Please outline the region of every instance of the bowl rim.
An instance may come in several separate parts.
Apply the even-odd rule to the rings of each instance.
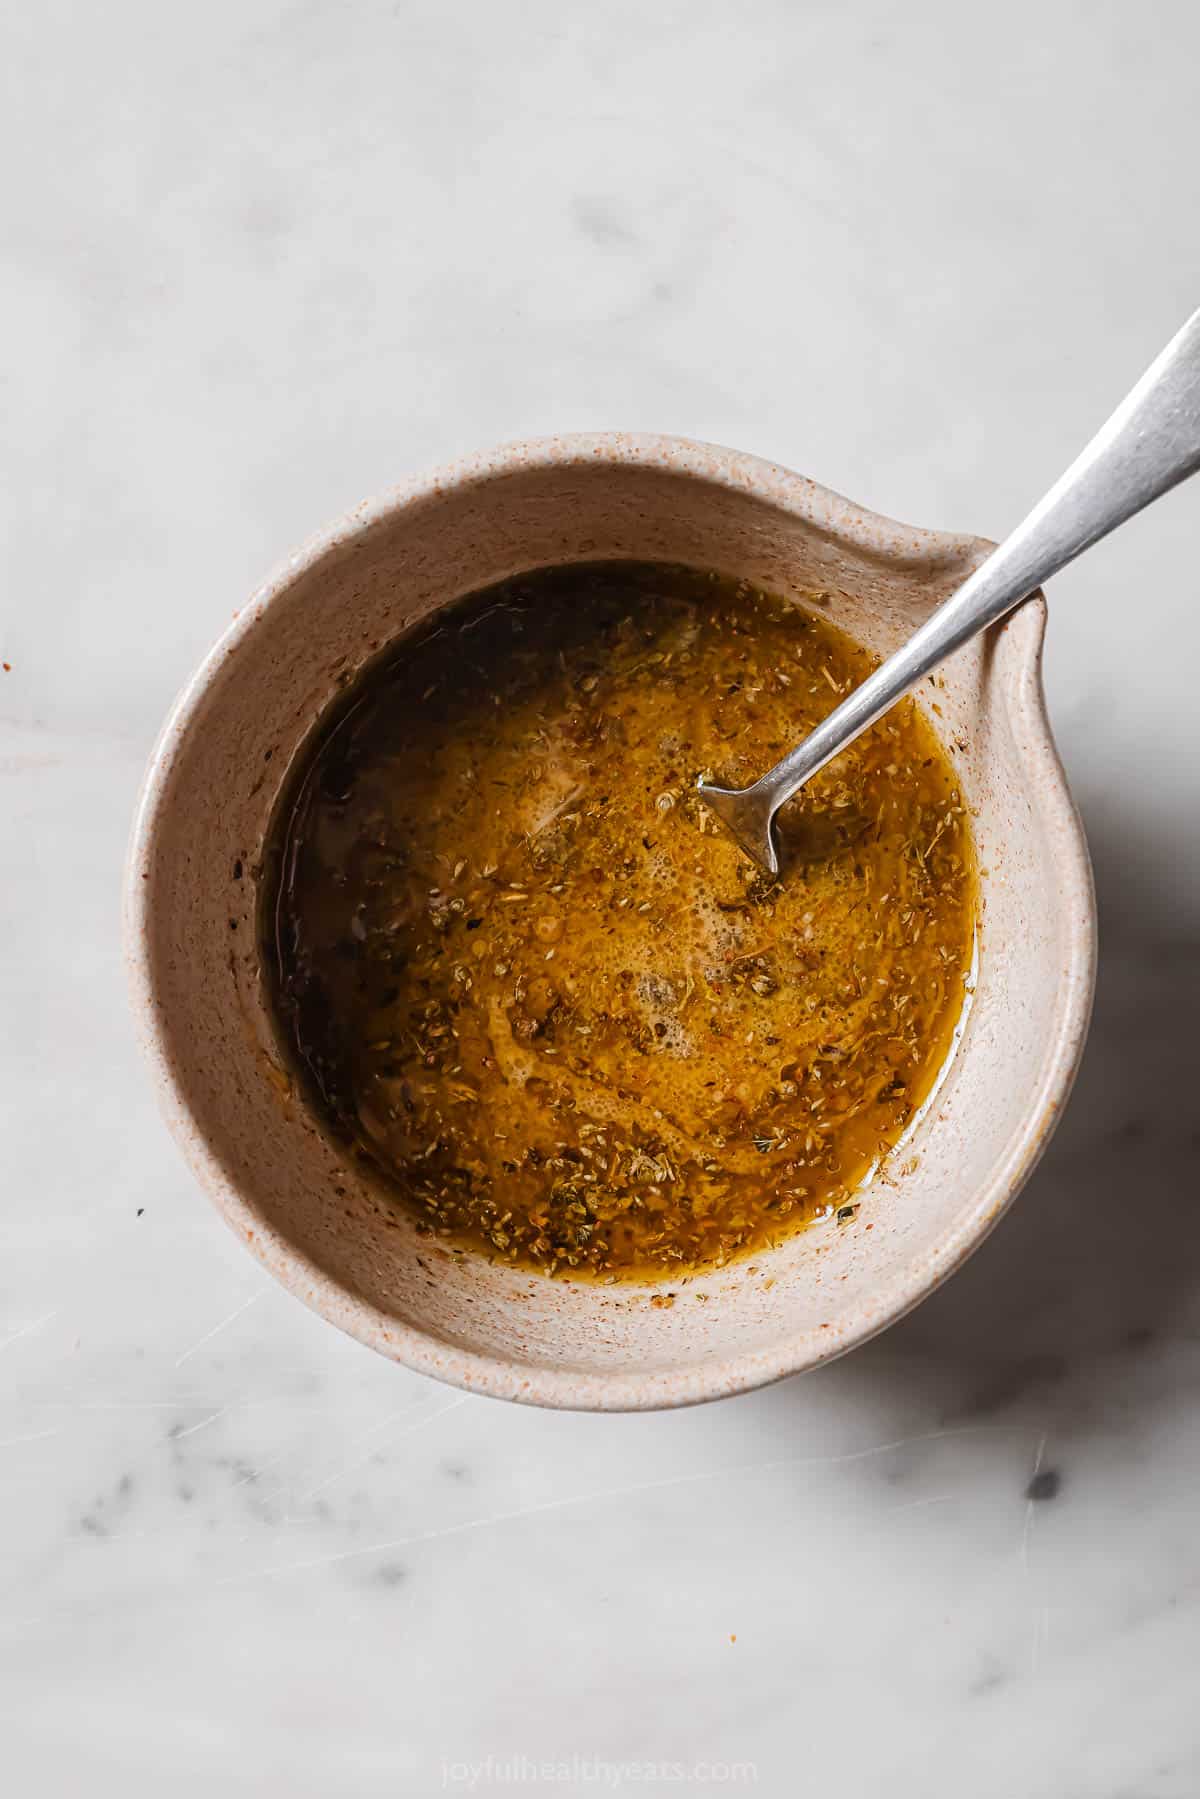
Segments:
[[[934,1251],[892,1274],[879,1302],[860,1306],[834,1329],[807,1328],[763,1350],[650,1371],[597,1372],[533,1365],[452,1345],[352,1294],[250,1206],[233,1184],[184,1097],[152,971],[149,868],[177,760],[218,671],[232,652],[254,636],[267,610],[295,580],[336,549],[411,506],[521,470],[607,465],[663,470],[741,491],[815,525],[884,560],[976,558],[988,547],[984,539],[900,524],[773,462],[719,445],[664,434],[597,432],[517,440],[468,454],[393,485],[336,518],[278,564],[238,613],[179,692],[154,744],[138,796],[125,868],[122,908],[123,952],[135,1027],[166,1123],[194,1174],[224,1219],[270,1273],[311,1309],[375,1351],[465,1390],[553,1408],[612,1411],[668,1408],[740,1393],[827,1363],[890,1327],[943,1283],[985,1239],[1033,1172],[1068,1098],[1086,1040],[1095,980],[1097,925],[1091,866],[1081,821],[1070,794],[1047,712],[1042,676],[1045,602],[1038,594],[1020,612],[1036,607],[1036,623],[1002,686],[1024,765],[1029,797],[1040,816],[1063,917],[1066,957],[1056,1014],[1026,1110],[994,1172]]]

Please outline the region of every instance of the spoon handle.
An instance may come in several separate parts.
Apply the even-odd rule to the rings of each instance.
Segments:
[[[997,621],[1079,554],[1200,468],[1200,314],[1197,310],[1175,336],[1080,455],[1029,514],[905,644],[858,687],[805,740],[754,785],[770,814],[943,660],[975,634]]]

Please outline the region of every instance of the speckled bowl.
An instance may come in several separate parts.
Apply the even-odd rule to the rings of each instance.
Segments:
[[[880,1331],[926,1296],[978,1245],[1026,1180],[1059,1116],[1084,1043],[1093,981],[1096,918],[1086,846],[1053,744],[1039,676],[1046,606],[1035,597],[992,634],[960,651],[918,696],[958,770],[972,809],[983,877],[976,991],[954,1057],[894,1171],[868,1188],[850,1224],[810,1228],[773,1252],[677,1288],[673,1307],[651,1306],[652,1288],[553,1281],[468,1259],[459,1265],[380,1198],[317,1125],[280,1064],[260,978],[254,918],[264,835],[288,768],[329,700],[383,645],[453,598],[534,565],[610,557],[661,558],[731,571],[813,604],[880,653],[894,648],[988,551],[981,540],[911,529],[871,514],[783,468],[721,448],[665,437],[610,434],[518,443],[406,482],[311,540],[255,596],[182,693],[153,754],[135,824],[126,888],[126,946],[136,1018],[165,1114],[190,1163],[226,1220],[276,1278],[323,1316],[385,1355],[470,1390],[556,1407],[655,1408],[727,1395],[827,1361]]]

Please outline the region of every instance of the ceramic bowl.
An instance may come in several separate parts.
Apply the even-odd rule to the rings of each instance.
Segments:
[[[317,1123],[283,1067],[266,1007],[255,935],[263,840],[288,769],[328,703],[383,646],[456,597],[537,565],[616,557],[670,560],[732,572],[811,605],[881,654],[893,650],[988,551],[982,540],[912,529],[877,516],[783,468],[717,447],[672,438],[611,434],[516,443],[410,481],[354,512],[297,552],[249,603],[180,696],[152,757],[136,820],[126,887],[126,943],[136,1018],[168,1124],[219,1211],[269,1271],[317,1312],[381,1353],[469,1390],[545,1405],[594,1409],[657,1408],[730,1394],[830,1360],[880,1331],[931,1292],[979,1244],[1026,1180],[1059,1116],[1083,1047],[1092,991],[1096,920],[1087,849],[1053,744],[1039,675],[1046,606],[1038,596],[922,685],[918,698],[957,769],[972,812],[982,874],[977,983],[955,1053],[897,1168],[869,1186],[851,1223],[812,1227],[770,1253],[677,1288],[672,1307],[652,1306],[658,1288],[552,1280],[451,1256],[379,1195]]]

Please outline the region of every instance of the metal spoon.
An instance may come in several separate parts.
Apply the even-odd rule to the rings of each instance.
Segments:
[[[699,782],[700,796],[757,863],[774,876],[780,872],[773,822],[778,809],[812,777],[966,640],[1000,619],[1074,558],[1200,468],[1200,309],[1174,337],[1074,463],[1012,533],[930,617],[901,649],[890,657],[777,765],[745,789],[727,790]]]

